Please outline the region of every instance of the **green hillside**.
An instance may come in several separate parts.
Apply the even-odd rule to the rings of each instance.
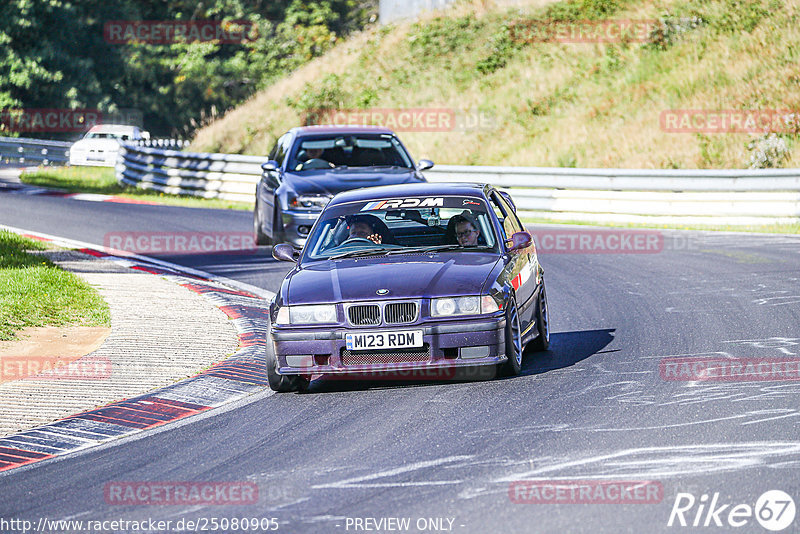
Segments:
[[[428,157],[442,164],[509,165],[648,168],[800,167],[797,145],[800,118],[790,116],[787,123],[771,122],[777,133],[767,139],[765,133],[667,131],[664,115],[672,110],[723,110],[727,111],[800,110],[800,21],[797,1],[756,0],[660,1],[624,0],[580,0],[532,3],[528,8],[486,7],[487,2],[473,1],[418,21],[373,29],[361,33],[257,94],[244,104],[197,133],[192,149],[199,150],[265,155],[276,138],[290,127],[313,121],[313,117],[338,109],[405,109],[454,110],[457,127],[424,132],[398,131],[417,158]],[[547,41],[542,34],[573,21],[658,21],[640,40],[635,36],[612,43]]]

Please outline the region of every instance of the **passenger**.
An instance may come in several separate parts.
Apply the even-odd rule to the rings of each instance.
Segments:
[[[463,247],[469,247],[478,246],[478,240],[480,236],[477,223],[472,216],[463,213],[452,218],[456,221],[455,226],[455,235],[459,245]]]

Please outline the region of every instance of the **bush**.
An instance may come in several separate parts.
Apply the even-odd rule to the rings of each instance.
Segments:
[[[472,15],[458,18],[439,17],[427,22],[418,24],[412,29],[409,41],[411,52],[418,57],[435,58],[457,51],[470,48],[479,37],[485,26]]]
[[[567,0],[569,1],[552,4],[547,8],[545,18],[550,20],[559,21],[570,21],[575,22],[583,20],[595,20],[607,18],[624,7],[628,0]]]
[[[519,49],[520,45],[513,40],[511,34],[511,30],[507,25],[503,25],[501,29],[492,37],[490,45],[491,51],[488,56],[478,61],[476,65],[476,70],[481,74],[490,74],[505,67],[507,63],[512,57],[515,51]]]
[[[671,17],[668,15],[659,19],[657,24],[648,37],[647,45],[660,50],[665,50],[674,44],[685,34],[705,24],[705,21],[700,17],[695,16],[689,17]]]
[[[344,108],[351,98],[349,93],[343,88],[341,78],[335,74],[328,74],[317,84],[306,83],[297,99],[287,98],[286,102],[291,107],[303,115],[303,125],[309,125],[318,124],[319,117],[327,112]]]
[[[769,10],[763,4],[761,0],[726,0],[721,13],[717,17],[713,25],[722,31],[729,32],[751,32],[764,17],[768,16]]]
[[[769,133],[747,143],[747,149],[752,152],[750,156],[749,167],[753,169],[775,168],[780,166],[789,158],[791,151],[790,145],[784,136],[773,133]]]

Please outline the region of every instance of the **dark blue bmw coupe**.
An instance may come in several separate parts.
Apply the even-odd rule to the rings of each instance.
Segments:
[[[262,175],[257,185],[253,220],[255,242],[259,245],[269,245],[286,241],[302,247],[311,228],[322,209],[335,193],[358,188],[396,184],[425,182],[421,172],[434,166],[432,161],[422,159],[416,164],[402,143],[392,131],[385,128],[370,126],[306,126],[292,129],[278,139],[262,168]]]
[[[328,203],[313,228],[302,252],[287,243],[273,247],[274,258],[297,263],[285,278],[270,308],[271,326],[267,341],[267,369],[270,388],[282,392],[307,388],[312,375],[337,375],[370,376],[377,371],[448,370],[480,366],[512,375],[520,373],[524,346],[531,341],[536,350],[546,350],[549,344],[549,322],[544,278],[531,235],[525,231],[515,212],[514,202],[507,193],[483,184],[426,183],[368,188],[339,193]],[[424,376],[449,376],[435,373]]]

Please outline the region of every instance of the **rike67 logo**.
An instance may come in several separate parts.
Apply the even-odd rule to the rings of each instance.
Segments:
[[[756,501],[754,506],[744,503],[737,504],[721,502],[719,492],[714,493],[709,501],[709,495],[704,494],[698,499],[690,493],[678,493],[672,508],[667,525],[685,527],[725,527],[740,528],[752,524],[753,517],[764,528],[770,531],[783,531],[794,523],[796,508],[793,498],[788,494],[779,490],[771,490],[762,494]]]

